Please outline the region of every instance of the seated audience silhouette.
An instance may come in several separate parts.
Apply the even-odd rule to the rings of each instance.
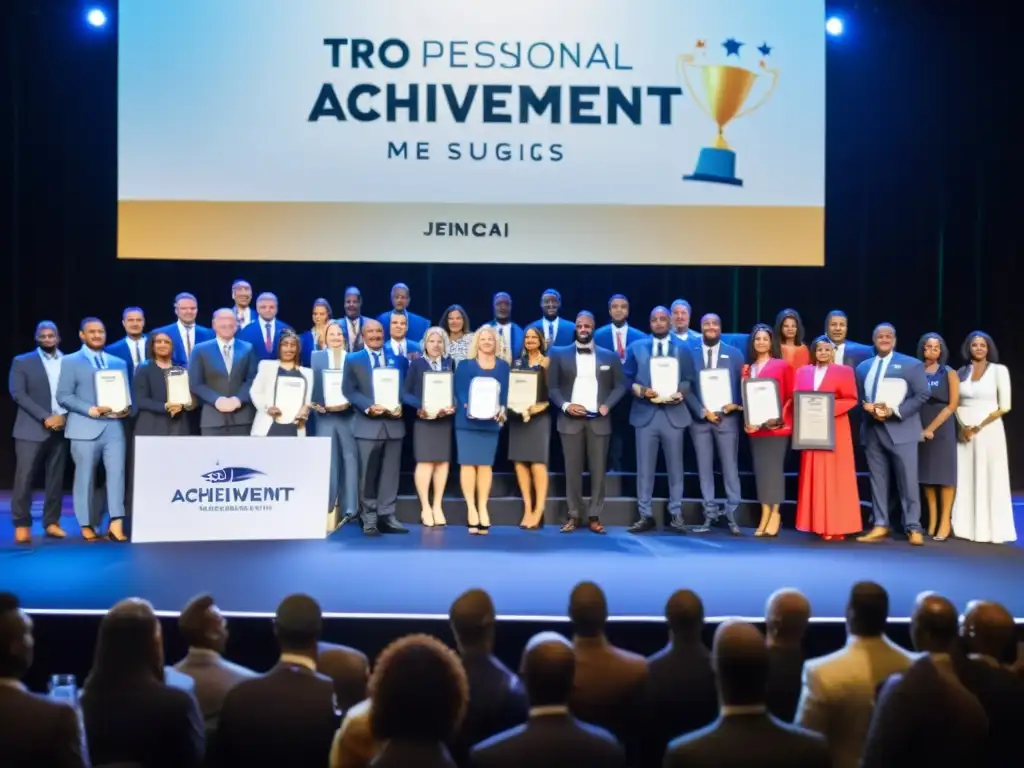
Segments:
[[[365,700],[369,675],[369,663],[365,653],[344,645],[320,641],[318,645],[318,653],[317,668],[319,672],[331,678],[334,685],[337,706],[340,711],[345,712],[359,702]]]
[[[766,606],[766,636],[770,662],[767,698],[769,711],[783,722],[793,722],[800,697],[803,666],[805,660],[802,645],[811,614],[810,603],[802,593],[794,589],[780,589],[771,595]]]

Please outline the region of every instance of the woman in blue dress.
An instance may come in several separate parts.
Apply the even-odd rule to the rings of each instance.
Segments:
[[[942,337],[936,333],[927,333],[919,340],[917,356],[924,364],[929,386],[929,399],[921,406],[920,415],[923,427],[922,440],[919,445],[918,468],[919,484],[923,486],[928,516],[927,534],[937,541],[944,541],[949,537],[951,528],[951,515],[955,497],[957,480],[957,443],[955,414],[959,401],[959,380],[955,371],[947,365],[948,349]]]
[[[455,370],[455,390],[456,412],[455,428],[457,456],[460,467],[460,484],[468,508],[468,526],[470,534],[486,534],[491,525],[487,505],[492,483],[493,468],[501,425],[504,421],[510,369],[509,365],[497,356],[498,342],[496,329],[491,326],[483,326],[474,333],[468,356]],[[478,418],[470,418],[470,393],[477,378],[495,379],[498,384],[497,396],[492,409],[479,402],[473,404]]]

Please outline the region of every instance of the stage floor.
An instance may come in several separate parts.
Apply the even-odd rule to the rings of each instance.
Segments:
[[[282,596],[305,591],[319,600],[326,614],[340,618],[381,617],[437,618],[445,616],[452,600],[463,590],[478,586],[489,591],[502,618],[563,619],[570,589],[581,580],[594,580],[606,590],[611,614],[624,620],[661,620],[665,600],[676,588],[692,588],[703,597],[709,617],[741,616],[761,619],[767,595],[781,586],[798,587],[810,597],[816,620],[842,621],[846,596],[852,583],[868,578],[889,589],[893,617],[906,618],[918,593],[934,589],[962,606],[972,598],[1000,600],[1018,617],[1024,617],[1024,547],[987,545],[951,540],[914,549],[901,539],[868,546],[851,541],[826,543],[800,532],[784,531],[778,539],[735,538],[719,528],[706,535],[647,534],[635,537],[616,527],[603,537],[583,530],[567,536],[551,525],[538,532],[495,526],[488,536],[470,536],[464,528],[427,529],[412,525],[410,534],[365,538],[355,525],[346,526],[325,541],[192,543],[129,545],[43,539],[38,521],[32,546],[13,544],[5,498],[0,503],[0,589],[16,592],[26,607],[40,612],[99,613],[128,594],[145,597],[161,612],[176,613],[194,594],[211,592],[225,611],[235,615],[271,615]],[[70,532],[78,532],[73,518],[65,515],[61,524]]]

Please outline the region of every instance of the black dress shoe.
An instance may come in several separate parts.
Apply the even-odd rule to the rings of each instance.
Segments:
[[[365,525],[362,530],[363,535],[368,536],[375,537],[380,535],[380,531],[376,525]]]
[[[627,528],[627,532],[631,534],[636,534],[645,533],[656,529],[656,525],[654,519],[651,517],[642,516],[633,524]]]
[[[687,531],[687,526],[681,514],[677,515],[673,515],[670,522],[670,526],[675,532],[684,533]]]
[[[377,526],[382,534],[405,534],[409,532],[407,528],[397,521],[392,518],[387,518],[379,522]]]

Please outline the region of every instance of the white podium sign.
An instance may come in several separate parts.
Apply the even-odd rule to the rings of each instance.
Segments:
[[[326,437],[138,437],[135,441],[134,502],[131,540],[136,543],[195,541],[321,539],[326,537],[330,468],[330,439]]]

